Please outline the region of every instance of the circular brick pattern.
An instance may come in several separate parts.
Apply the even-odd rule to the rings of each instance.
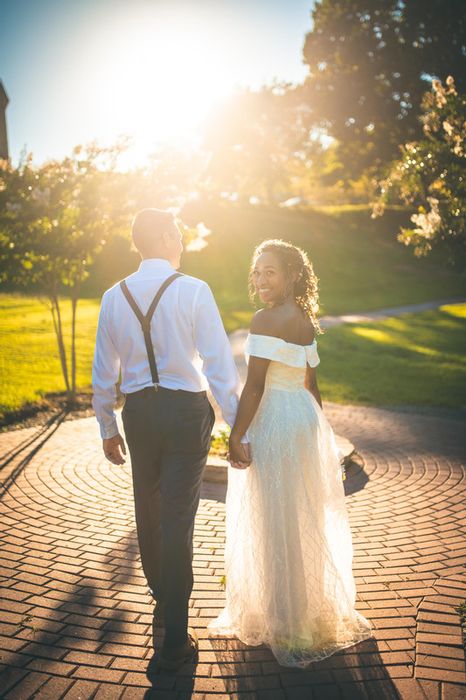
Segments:
[[[231,697],[268,699],[373,697],[454,699],[461,697],[465,680],[459,616],[455,608],[465,599],[464,478],[464,437],[460,420],[358,407],[328,405],[325,410],[336,431],[353,441],[357,454],[347,472],[346,490],[354,544],[354,569],[358,592],[358,608],[374,623],[374,638],[301,671],[280,668],[266,648],[250,648],[233,639],[209,639],[205,626],[223,604],[224,484],[205,482],[196,524],[194,558],[195,578],[190,621],[200,639],[199,664],[184,667],[176,674],[153,674],[154,644],[159,646],[163,631],[153,624],[153,607],[139,563],[129,463],[119,468],[104,460],[94,418],[56,423],[44,429],[29,429],[0,434],[2,488],[1,492],[0,617],[0,692],[5,699],[50,698],[202,698]]]

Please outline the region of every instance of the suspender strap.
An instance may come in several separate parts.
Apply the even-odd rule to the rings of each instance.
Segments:
[[[153,383],[156,388],[159,384],[159,378],[154,350],[151,339],[150,330],[151,320],[158,304],[163,294],[168,287],[174,280],[182,275],[182,273],[175,273],[166,279],[160,287],[151,303],[146,315],[142,313],[133,297],[129,291],[125,280],[120,282],[121,289],[132,309],[140,322],[143,332],[150,368]]]

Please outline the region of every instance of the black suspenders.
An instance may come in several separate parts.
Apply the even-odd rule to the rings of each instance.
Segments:
[[[157,292],[145,316],[138,307],[127,286],[125,280],[120,282],[121,289],[132,309],[140,322],[143,332],[151,373],[153,385],[156,389],[159,384],[159,379],[154,350],[151,339],[150,330],[151,319],[160,300],[163,294],[168,287],[174,280],[182,275],[182,273],[175,273],[165,280]]]

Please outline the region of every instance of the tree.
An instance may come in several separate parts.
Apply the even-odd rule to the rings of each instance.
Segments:
[[[36,168],[30,155],[23,158],[18,167],[14,167],[7,161],[3,161],[0,173],[0,279],[21,288],[33,288],[47,299],[52,316],[62,371],[69,401],[73,403],[76,393],[76,312],[82,284],[88,275],[89,265],[110,234],[121,226],[127,215],[119,187],[119,199],[113,196],[122,176],[114,172],[116,160],[121,151],[121,146],[104,149],[92,145],[86,148],[76,146],[71,156],[61,161],[51,161]],[[71,333],[71,351],[68,359],[63,330],[60,294],[68,289],[72,310]]]
[[[238,92],[220,106],[206,123],[204,147],[210,154],[210,161],[205,174],[207,186],[218,193],[223,191],[236,192],[246,197],[256,195],[270,203],[275,203],[277,197],[288,192],[290,178],[289,165],[293,158],[299,158],[309,133],[302,111],[304,107],[296,89],[289,84],[274,84],[257,91],[243,90]]]
[[[421,134],[418,117],[421,98],[427,86],[426,80],[433,77],[445,79],[446,75],[456,72],[458,89],[463,92],[466,87],[466,15],[462,0],[321,0],[312,11],[313,29],[306,37],[303,53],[310,72],[305,85],[312,123],[323,128],[338,141],[339,157],[343,163],[348,178],[355,178],[368,168],[376,169],[397,155],[399,144],[418,138]]]
[[[422,102],[422,119],[424,138],[404,145],[401,150],[401,158],[393,164],[387,178],[380,182],[380,197],[373,214],[382,213],[384,205],[396,200],[412,206],[417,205],[418,211],[410,217],[414,227],[401,229],[399,240],[414,247],[415,255],[425,255],[435,246],[447,252],[449,263],[460,265],[466,261],[466,95],[457,92],[453,78],[448,76],[445,87],[440,81],[433,80],[432,90],[426,93]]]

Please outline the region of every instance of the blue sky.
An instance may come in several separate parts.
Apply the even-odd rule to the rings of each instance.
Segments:
[[[162,140],[180,143],[192,137],[213,102],[224,97],[237,85],[259,86],[274,79],[298,82],[306,75],[302,61],[302,48],[305,35],[311,26],[310,16],[313,0],[149,0],[0,0],[0,77],[10,98],[7,114],[10,153],[15,163],[23,146],[32,151],[37,161],[65,155],[76,144],[96,139],[102,143],[110,143],[120,134],[129,134],[133,141],[134,163],[140,162]]]

